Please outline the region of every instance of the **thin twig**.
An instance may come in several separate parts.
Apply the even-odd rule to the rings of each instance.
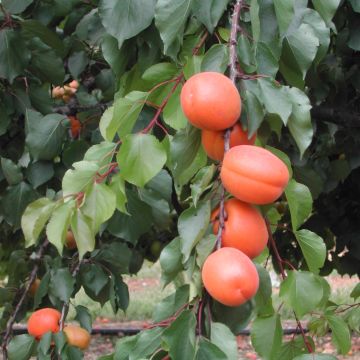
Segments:
[[[9,343],[13,329],[13,326],[16,320],[16,318],[26,298],[31,286],[35,280],[39,269],[39,262],[42,258],[45,250],[49,243],[46,238],[41,245],[36,253],[35,258],[36,262],[30,274],[29,280],[23,290],[21,297],[16,306],[12,314],[7,323],[6,330],[2,343],[2,348],[4,360],[8,360],[7,351],[7,347]]]

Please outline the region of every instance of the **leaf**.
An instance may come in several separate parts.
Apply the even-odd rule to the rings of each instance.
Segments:
[[[274,0],[274,6],[279,28],[281,34],[285,33],[289,26],[293,18],[294,14],[294,4],[296,0]]]
[[[121,174],[117,174],[114,176],[112,176],[110,186],[111,189],[115,195],[116,203],[116,209],[125,214],[128,214],[126,208],[127,199],[125,189],[125,182],[123,178],[122,179]]]
[[[246,90],[246,96],[245,94],[246,104],[246,114],[248,129],[248,136],[251,137],[255,134],[258,129],[263,121],[264,117],[264,109],[263,105],[259,100],[257,96],[250,91]]]
[[[1,158],[1,168],[4,176],[9,185],[15,185],[22,181],[23,180],[23,176],[20,167],[13,162],[12,160],[4,158]]]
[[[60,153],[65,135],[66,135],[66,128],[63,122],[67,118],[63,115],[57,114],[51,114],[41,117],[40,114],[28,109],[26,116],[27,135],[25,140],[31,154],[35,160],[51,160]]]
[[[312,125],[311,118],[310,110],[312,107],[310,104],[309,98],[300,90],[296,88],[291,88],[287,90],[292,102],[292,113],[288,121],[288,127],[300,151],[300,157],[302,157],[306,149],[308,148],[312,141],[314,133]]]
[[[265,360],[274,360],[278,359],[277,355],[281,347],[282,339],[283,332],[281,324],[280,317],[278,314],[272,314],[274,315],[265,318],[257,317],[254,321],[252,325],[251,332],[251,341],[257,353]]]
[[[203,58],[201,65],[201,72],[209,71],[223,73],[225,72],[228,66],[229,58],[229,51],[227,46],[223,44],[215,44],[207,51]]]
[[[35,338],[27,334],[22,334],[24,335],[19,335],[14,337],[9,344],[8,349],[8,354],[9,360],[28,360],[31,356],[36,345],[36,341]]]
[[[72,53],[68,60],[68,67],[71,74],[74,79],[78,78],[80,74],[84,71],[89,62],[89,59],[85,51],[79,51]]]
[[[73,232],[78,249],[80,259],[84,256],[86,252],[94,250],[95,244],[95,237],[93,231],[92,232],[93,227],[91,219],[82,213],[81,209],[77,209],[77,212],[73,216],[71,220],[71,228]]]
[[[67,303],[70,299],[75,285],[75,280],[70,272],[68,268],[63,268],[59,269],[53,269],[51,272],[51,277],[49,285],[49,295],[54,296],[63,302]]]
[[[350,294],[350,297],[354,299],[355,302],[360,296],[360,283],[358,283],[354,288]]]
[[[276,85],[274,81],[266,78],[258,80],[262,96],[262,100],[268,113],[278,115],[281,119],[285,126],[292,111],[292,104],[286,93],[285,88],[279,85]]]
[[[181,252],[183,255],[183,264],[189,259],[191,252],[194,247],[200,240],[204,236],[209,225],[210,217],[210,204],[208,201],[199,203],[197,208],[191,207],[182,212],[178,220],[178,228],[179,234],[181,238]]]
[[[200,240],[198,244],[196,246],[196,263],[200,269],[203,265],[206,259],[213,251],[215,247],[216,240],[216,236],[213,234],[208,234]]]
[[[72,194],[77,194],[78,192],[85,191],[87,186],[88,186],[94,182],[94,178],[99,169],[98,164],[92,161],[87,161],[83,161],[77,162],[73,164],[74,169],[67,170],[63,178],[62,183],[63,195],[66,196]]]
[[[333,343],[341,354],[346,355],[351,348],[351,340],[350,331],[345,321],[340,317],[332,313],[326,313],[325,317],[329,324],[329,326],[332,332],[332,341]]]
[[[44,161],[36,161],[38,162],[31,163],[26,170],[26,176],[28,180],[32,185],[34,189],[35,189],[42,185],[51,179],[54,175],[54,167],[52,162]]]
[[[137,120],[144,105],[145,100],[148,94],[144,92],[134,91],[128,94],[123,98],[116,99],[114,105],[106,110],[101,118],[99,126],[102,136],[109,141],[113,141],[116,134],[118,132],[121,138],[130,133],[132,130],[136,121]]]
[[[321,237],[314,233],[308,230],[304,229],[295,232],[296,239],[298,241],[307,264],[310,271],[316,274],[320,272],[319,271],[324,265],[327,253],[326,248],[324,241]]]
[[[193,14],[206,26],[210,33],[213,32],[220,19],[227,7],[229,0],[209,0],[211,1],[194,0],[192,7]]]
[[[185,25],[191,10],[192,6],[194,0],[180,0],[176,1],[168,0],[158,0],[156,4],[155,13],[155,24],[160,34],[160,36],[164,44],[164,54],[169,56],[174,60],[175,60],[182,44]]]
[[[87,194],[84,205],[82,207],[82,213],[92,219],[92,223],[94,227],[92,232],[96,233],[99,231],[101,223],[102,224],[109,219],[110,219],[114,212],[116,208],[116,197],[115,193],[111,189],[111,188],[103,183],[97,183],[95,182],[92,186]]]
[[[195,314],[189,310],[184,310],[177,318],[164,332],[162,338],[163,341],[166,345],[169,350],[169,354],[172,360],[186,360],[193,359],[195,354],[195,331],[196,321]]]
[[[165,329],[159,328],[152,328],[154,329],[147,330],[140,333],[137,339],[136,343],[134,347],[129,355],[129,360],[135,360],[142,359],[149,356],[155,352],[160,347],[161,343],[161,337]]]
[[[260,283],[259,288],[255,296],[256,310],[260,316],[272,315],[273,311],[272,306],[268,306],[273,304],[271,304],[272,284],[269,272],[260,265],[256,265],[259,276]]]
[[[323,295],[323,289],[321,281],[313,274],[309,272],[299,271],[288,271],[288,277],[281,283],[279,295],[281,299],[296,312],[297,316],[301,317],[305,314],[315,309],[321,302]]]
[[[331,20],[335,14],[340,4],[341,0],[312,0],[312,2],[315,8],[320,14],[328,25],[329,25]]]
[[[229,328],[223,324],[214,322],[211,322],[211,342],[217,346],[226,355],[225,359],[232,360],[238,360],[238,351],[236,338]]]
[[[24,11],[33,1],[34,0],[2,0],[2,4],[7,11],[12,14],[18,14]]]
[[[105,288],[109,281],[109,275],[106,274],[101,266],[97,264],[86,264],[81,267],[80,274],[81,282],[87,294],[91,297],[92,293],[96,296],[98,296],[104,288]]]
[[[165,285],[166,285],[177,276],[177,275],[183,268],[182,264],[181,245],[180,239],[181,238],[177,237],[170,242],[170,243],[165,246],[161,252],[160,257],[160,263],[163,273],[163,277],[165,281]]]
[[[317,354],[313,353],[311,354],[306,354],[295,357],[293,360],[336,360],[338,359],[334,356],[326,354]]]
[[[195,360],[210,360],[208,359],[226,360],[230,358],[217,346],[206,338],[200,337],[196,354]]]
[[[280,351],[278,354],[279,359],[284,360],[292,360],[298,356],[302,354],[306,354],[309,352],[308,351],[304,343],[302,336],[299,336],[294,338],[287,342],[283,343]],[[309,336],[307,338],[311,345],[312,347],[312,340]],[[315,349],[315,345],[311,348]]]
[[[256,71],[257,66],[256,62],[254,49],[250,42],[248,36],[244,34],[240,34],[238,37],[237,44],[237,52],[239,61],[242,69],[247,73],[251,73],[255,71]]]
[[[149,26],[153,20],[155,8],[155,0],[125,0],[120,2],[116,0],[101,0],[99,4],[99,14],[103,25],[109,34],[115,37],[118,41],[120,48],[125,40],[133,37]]]
[[[309,189],[305,185],[298,183],[293,179],[291,179],[288,184],[285,190],[285,194],[287,199],[290,211],[291,217],[292,226],[293,230],[297,230],[305,221],[311,214],[312,208],[312,197]]]
[[[172,79],[177,73],[178,72],[178,68],[172,63],[166,62],[162,62],[164,63],[159,63],[151,66],[147,69],[145,71],[142,76],[142,80],[143,79],[153,84],[157,84],[162,82],[168,80]]]
[[[153,135],[145,134],[136,134],[134,135],[128,135],[121,146],[117,158],[122,176],[127,181],[137,186],[142,187],[157,174],[158,174],[166,162],[167,154],[166,156],[166,151],[163,146]]]
[[[25,68],[29,62],[31,55],[25,44],[23,39],[20,35],[20,33],[14,30],[5,29],[0,31],[0,78],[4,78],[8,80],[11,84],[15,78],[22,73]]]
[[[210,184],[215,172],[216,168],[214,164],[211,165],[203,168],[199,170],[199,171],[196,175],[191,182],[190,189],[191,187],[191,194],[195,208],[197,205],[197,203],[200,197]]]
[[[54,208],[55,208],[56,204],[47,198],[40,198],[32,203],[26,208],[21,220],[21,226],[24,234],[26,247],[36,244],[38,238],[46,223],[50,217]]]
[[[70,225],[71,218],[75,209],[76,202],[73,200],[62,204],[54,210],[52,214],[49,222],[46,229],[46,234],[49,241],[51,243],[55,246],[60,254],[62,254],[63,248],[65,241],[67,232]]]
[[[351,4],[354,11],[359,13],[360,11],[360,1],[358,0],[349,0]]]
[[[163,114],[163,118],[165,123],[171,127],[176,130],[180,130],[186,127],[188,122],[182,110],[180,103],[180,95],[182,87],[178,86],[170,98],[164,109]]]
[[[92,327],[92,319],[91,314],[90,314],[88,309],[85,307],[81,305],[79,305],[75,307],[76,313],[75,319],[80,322],[81,327],[85,329],[90,333],[91,333]]]

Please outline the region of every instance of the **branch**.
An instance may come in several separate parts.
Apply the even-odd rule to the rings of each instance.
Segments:
[[[107,109],[108,105],[104,103],[100,103],[92,105],[83,105],[85,106],[80,105],[75,97],[74,97],[70,99],[70,100],[67,104],[67,105],[53,107],[53,111],[64,115],[74,115],[79,112],[91,110],[95,109],[99,109],[102,113]]]
[[[312,117],[318,119],[318,120],[332,123],[344,126],[345,127],[356,127],[354,128],[360,127],[360,114],[354,112],[350,112],[345,109],[341,108],[331,108],[323,106],[316,106],[311,109],[311,113]]]
[[[20,299],[7,323],[6,330],[2,343],[2,348],[4,360],[8,360],[7,351],[7,347],[9,343],[13,329],[13,326],[16,320],[16,318],[24,302],[29,291],[31,286],[35,280],[39,269],[39,262],[42,258],[45,250],[49,243],[46,238],[37,251],[34,259],[38,262],[34,266],[27,283],[23,290],[23,292]]]

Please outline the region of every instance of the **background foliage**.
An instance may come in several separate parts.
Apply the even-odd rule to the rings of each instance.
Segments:
[[[214,322],[204,322],[201,336],[194,331],[198,321],[192,309],[200,308],[202,291],[199,271],[215,240],[209,229],[210,210],[218,203],[218,169],[207,157],[201,146],[199,131],[188,125],[180,107],[179,96],[184,79],[199,71],[227,71],[229,55],[230,16],[233,7],[230,1],[170,0],[88,0],[1,0],[0,19],[0,272],[6,283],[0,293],[0,303],[3,308],[0,329],[4,330],[35,262],[37,247],[46,236],[51,243],[39,263],[40,287],[34,299],[28,298],[15,319],[21,320],[27,311],[42,306],[61,307],[83,287],[87,295],[101,304],[110,301],[114,311],[128,308],[129,295],[121,274],[134,274],[140,269],[144,258],[155,261],[164,247],[160,259],[165,284],[176,281],[177,291],[161,303],[154,314],[155,322],[167,319],[182,308],[176,320],[119,342],[114,359],[145,359],[162,347],[153,359],[162,358],[168,351],[172,359],[235,359],[235,341],[228,327],[235,332],[253,318],[252,339],[255,350],[265,359],[308,359],[301,338],[282,344],[281,320],[271,304],[271,284],[267,271],[260,266],[261,289],[255,299],[239,309],[229,309],[210,301]],[[289,271],[279,290],[282,300],[293,308],[299,318],[317,309],[318,315],[312,321],[312,330],[320,336],[330,327],[339,353],[346,353],[350,346],[350,329],[358,330],[359,307],[342,312],[339,304],[328,303],[330,290],[323,276],[335,269],[341,274],[360,275],[359,208],[360,184],[359,161],[359,97],[360,3],[356,0],[250,0],[244,1],[236,47],[242,73],[238,83],[244,103],[241,121],[251,134],[258,133],[258,145],[266,146],[291,167],[293,176],[284,196],[275,204],[262,209],[269,219],[281,258],[287,260],[296,271]],[[33,338],[25,336],[13,339],[8,354],[17,359],[26,359],[35,347]],[[68,102],[51,98],[51,88],[69,83],[76,78],[81,86]],[[63,343],[60,333],[55,340],[64,360],[81,356],[77,351]],[[79,253],[62,248],[69,225],[75,234]],[[77,316],[83,327],[91,328],[91,323],[85,307],[77,307]],[[76,115],[82,124],[79,136],[73,136],[68,115]],[[51,343],[43,340],[38,347],[38,356],[45,358]],[[359,287],[352,292],[354,300],[359,297]],[[280,270],[278,261],[273,261],[275,269]],[[318,355],[319,360],[334,358]],[[263,263],[267,253],[256,262]],[[83,260],[77,267],[78,254]]]

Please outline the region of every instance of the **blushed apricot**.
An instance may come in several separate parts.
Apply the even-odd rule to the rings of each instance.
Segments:
[[[224,142],[225,130],[220,131],[202,130],[202,144],[205,151],[210,158],[214,160],[222,160],[224,155]],[[249,140],[248,133],[242,129],[241,125],[237,123],[231,130],[230,139],[230,148],[239,145],[253,145],[256,139],[256,135],[253,135]]]
[[[225,154],[220,174],[223,185],[227,191],[237,198],[245,202],[255,204],[267,204],[276,200],[283,192],[289,180],[289,172],[285,164],[277,157],[269,151],[260,147],[248,145],[240,145],[232,148]]]
[[[208,292],[214,299],[223,304],[229,306],[238,306],[244,303],[253,297],[257,292],[259,284],[259,277],[256,267],[248,257],[238,249],[228,247],[224,247],[209,255],[204,264],[202,271],[202,279],[205,287]]]
[[[77,80],[73,80],[68,84],[71,88],[78,89],[79,86],[79,82]]]
[[[59,331],[59,321],[61,317],[61,313],[57,310],[52,308],[43,308],[32,313],[27,323],[28,333],[33,336],[37,339],[40,339],[45,333],[50,332],[55,333]]]
[[[264,219],[256,208],[235,198],[225,201],[225,208],[226,214],[225,227],[222,233],[222,247],[232,247],[238,249],[251,258],[254,258],[261,254],[267,244],[268,238],[268,234],[266,224]],[[218,231],[219,222],[217,219],[219,213],[219,209],[217,209],[212,214],[213,230],[216,235]]]
[[[182,89],[180,97],[182,109],[189,122],[194,126],[201,129],[214,130],[222,130],[230,127],[234,125],[240,116],[241,110],[241,99],[238,90],[231,80],[224,75],[216,72],[203,72],[194,75],[186,82]]]
[[[89,348],[88,347],[90,343],[91,337],[90,333],[86,330],[78,326],[74,325],[66,325],[63,330],[66,336],[68,344],[79,348],[83,350],[87,348]]]

